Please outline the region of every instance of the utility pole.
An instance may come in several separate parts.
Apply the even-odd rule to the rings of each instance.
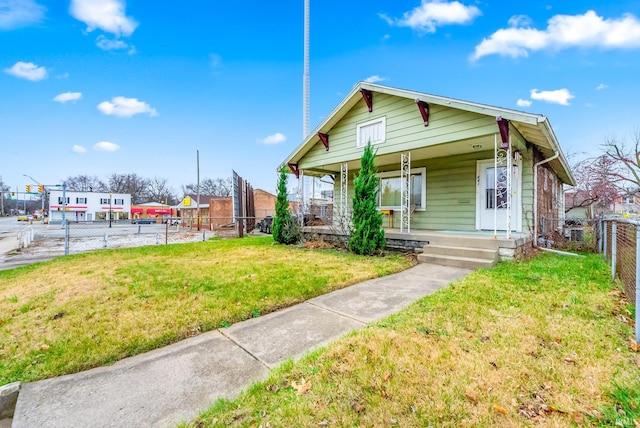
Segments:
[[[199,232],[200,228],[200,175],[199,154],[199,150],[197,150],[197,196],[196,205],[197,209],[196,213],[197,217],[197,229]]]
[[[4,206],[4,197],[5,199],[4,185],[2,180],[2,176],[0,176],[0,215],[3,216],[5,215]]]

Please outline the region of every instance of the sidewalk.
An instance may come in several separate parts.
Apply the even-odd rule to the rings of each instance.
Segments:
[[[399,311],[414,301],[439,289],[468,274],[469,270],[421,263],[407,271],[357,284],[268,315],[235,324],[228,328],[208,332],[166,347],[120,361],[113,365],[79,373],[22,385],[13,421],[13,427],[99,427],[170,426],[193,418],[219,398],[232,398],[256,381],[267,378],[270,370],[290,358],[297,358],[373,321]]]

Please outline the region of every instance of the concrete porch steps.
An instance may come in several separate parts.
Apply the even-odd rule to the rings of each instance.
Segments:
[[[490,267],[496,264],[499,256],[498,249],[494,249],[471,247],[448,245],[430,245],[423,246],[423,253],[418,255],[418,261],[422,263],[429,263],[475,270],[485,267]]]

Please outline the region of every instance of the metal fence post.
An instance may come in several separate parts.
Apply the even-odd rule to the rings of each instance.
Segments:
[[[598,249],[599,253],[603,252],[602,247],[603,249],[603,221],[601,217],[598,221]]]
[[[206,241],[206,232],[207,231],[203,230],[203,239],[202,237],[203,242]]]
[[[636,316],[635,323],[635,334],[636,342],[640,342],[640,225],[636,225],[636,266],[635,289],[635,312]]]
[[[63,224],[64,232],[65,236],[64,241],[64,255],[67,256],[69,255],[69,236],[70,232],[69,227],[69,222],[65,219],[64,218],[62,222]]]
[[[155,244],[158,245],[159,245],[159,234],[157,231],[155,234]]]
[[[108,236],[106,232],[104,233],[103,242],[103,248],[106,248],[107,246],[107,244]]]
[[[607,259],[607,222],[605,221],[603,221],[603,252],[605,256],[605,259]]]
[[[612,251],[611,267],[612,273],[612,279],[615,280],[616,275],[616,271],[617,241],[617,222],[613,221],[615,222],[612,222],[612,235],[611,239]]]

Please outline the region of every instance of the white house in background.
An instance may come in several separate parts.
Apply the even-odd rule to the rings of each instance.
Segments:
[[[131,195],[127,194],[103,192],[92,192],[66,191],[66,207],[63,208],[63,190],[51,190],[49,193],[49,222],[58,222],[62,221],[63,209],[66,209],[65,217],[67,221],[96,221],[129,219],[131,210]]]

